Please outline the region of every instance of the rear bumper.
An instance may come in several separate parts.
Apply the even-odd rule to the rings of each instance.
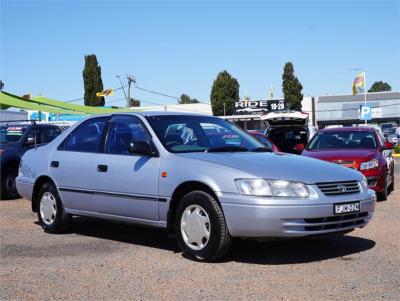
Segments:
[[[22,180],[17,177],[16,180],[16,187],[19,194],[20,195],[30,201],[31,201],[32,197],[33,190],[34,184],[32,183],[26,182]]]
[[[256,237],[260,238],[273,237],[302,237],[348,231],[367,225],[372,218],[375,207],[375,194],[371,193],[367,198],[359,199],[361,208],[360,212],[341,215],[333,215],[333,208],[334,202],[328,204],[302,205],[260,205],[238,204],[225,198],[221,202],[230,234],[235,237]]]

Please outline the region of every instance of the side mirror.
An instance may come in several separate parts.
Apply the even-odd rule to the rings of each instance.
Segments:
[[[393,149],[395,148],[395,144],[388,141],[385,141],[384,148],[387,149]]]
[[[305,144],[301,143],[299,144],[297,144],[294,148],[296,151],[301,152],[304,150],[305,146]]]
[[[24,145],[26,146],[30,146],[35,144],[35,138],[33,137],[28,137],[25,142]]]
[[[128,149],[129,153],[134,154],[148,156],[153,156],[154,154],[154,152],[151,146],[148,142],[142,141],[133,141],[129,143]]]

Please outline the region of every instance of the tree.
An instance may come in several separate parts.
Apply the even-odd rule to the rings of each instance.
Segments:
[[[4,87],[4,84],[2,80],[0,80],[0,91],[2,91]]]
[[[186,104],[195,103],[199,103],[199,101],[197,99],[193,98],[194,99],[190,98],[187,94],[182,94],[180,97],[180,99],[178,101],[179,104]]]
[[[284,72],[282,76],[283,84],[282,82],[282,87],[284,98],[288,105],[290,109],[295,110],[301,110],[301,103],[303,96],[301,93],[303,87],[296,76],[294,76],[294,68],[292,62],[287,62],[284,67]]]
[[[373,83],[371,87],[368,91],[369,93],[374,92],[391,91],[391,85],[386,82],[381,81],[377,81]]]
[[[239,84],[236,78],[233,77],[225,70],[218,74],[212,85],[211,93],[210,97],[213,115],[218,116],[224,115],[224,103],[225,105],[225,110],[226,115],[232,115],[233,111],[234,102],[239,101]]]
[[[104,97],[97,97],[95,93],[103,91],[103,83],[101,77],[101,67],[99,66],[95,53],[90,55],[85,55],[85,64],[83,72],[84,90],[85,90],[84,95],[84,104],[88,106],[104,106],[105,102]]]
[[[139,102],[141,101],[136,99],[132,98],[130,100],[130,107],[140,107],[141,103]]]

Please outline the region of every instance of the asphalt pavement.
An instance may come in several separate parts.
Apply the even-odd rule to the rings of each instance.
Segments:
[[[345,236],[323,241],[295,240],[291,241],[259,243],[252,241],[235,240],[230,253],[224,261],[212,264],[193,262],[183,257],[175,241],[167,238],[164,231],[79,217],[74,219],[73,229],[69,234],[55,235],[44,233],[37,221],[37,217],[30,209],[30,203],[23,199],[8,201],[0,201],[0,256],[0,300],[219,300],[400,300],[400,176],[397,174],[395,192],[390,195],[388,201],[377,203],[375,216],[368,226],[350,233]]]

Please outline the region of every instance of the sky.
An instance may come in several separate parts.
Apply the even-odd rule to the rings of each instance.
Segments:
[[[290,60],[294,65],[295,72],[303,86],[303,95],[350,94],[357,67],[365,70],[368,88],[374,81],[382,80],[389,83],[394,91],[400,91],[400,1],[189,1],[50,1],[36,1],[0,0],[1,33],[0,40],[0,78],[5,84],[4,90],[19,95],[30,93],[65,101],[83,98],[83,80],[84,55],[95,54],[102,69],[103,88],[117,88],[121,86],[115,75],[125,78],[128,73],[135,76],[139,87],[178,97],[183,93],[204,102],[209,102],[212,83],[220,71],[226,70],[239,81],[241,98],[246,95],[252,99],[266,99],[271,84],[276,98],[282,96],[282,75],[284,64]],[[176,99],[161,96],[139,90],[134,87],[131,92],[134,98],[140,99],[143,105],[176,103]],[[122,90],[117,90],[114,96],[106,98],[106,104],[123,106],[125,102]]]

